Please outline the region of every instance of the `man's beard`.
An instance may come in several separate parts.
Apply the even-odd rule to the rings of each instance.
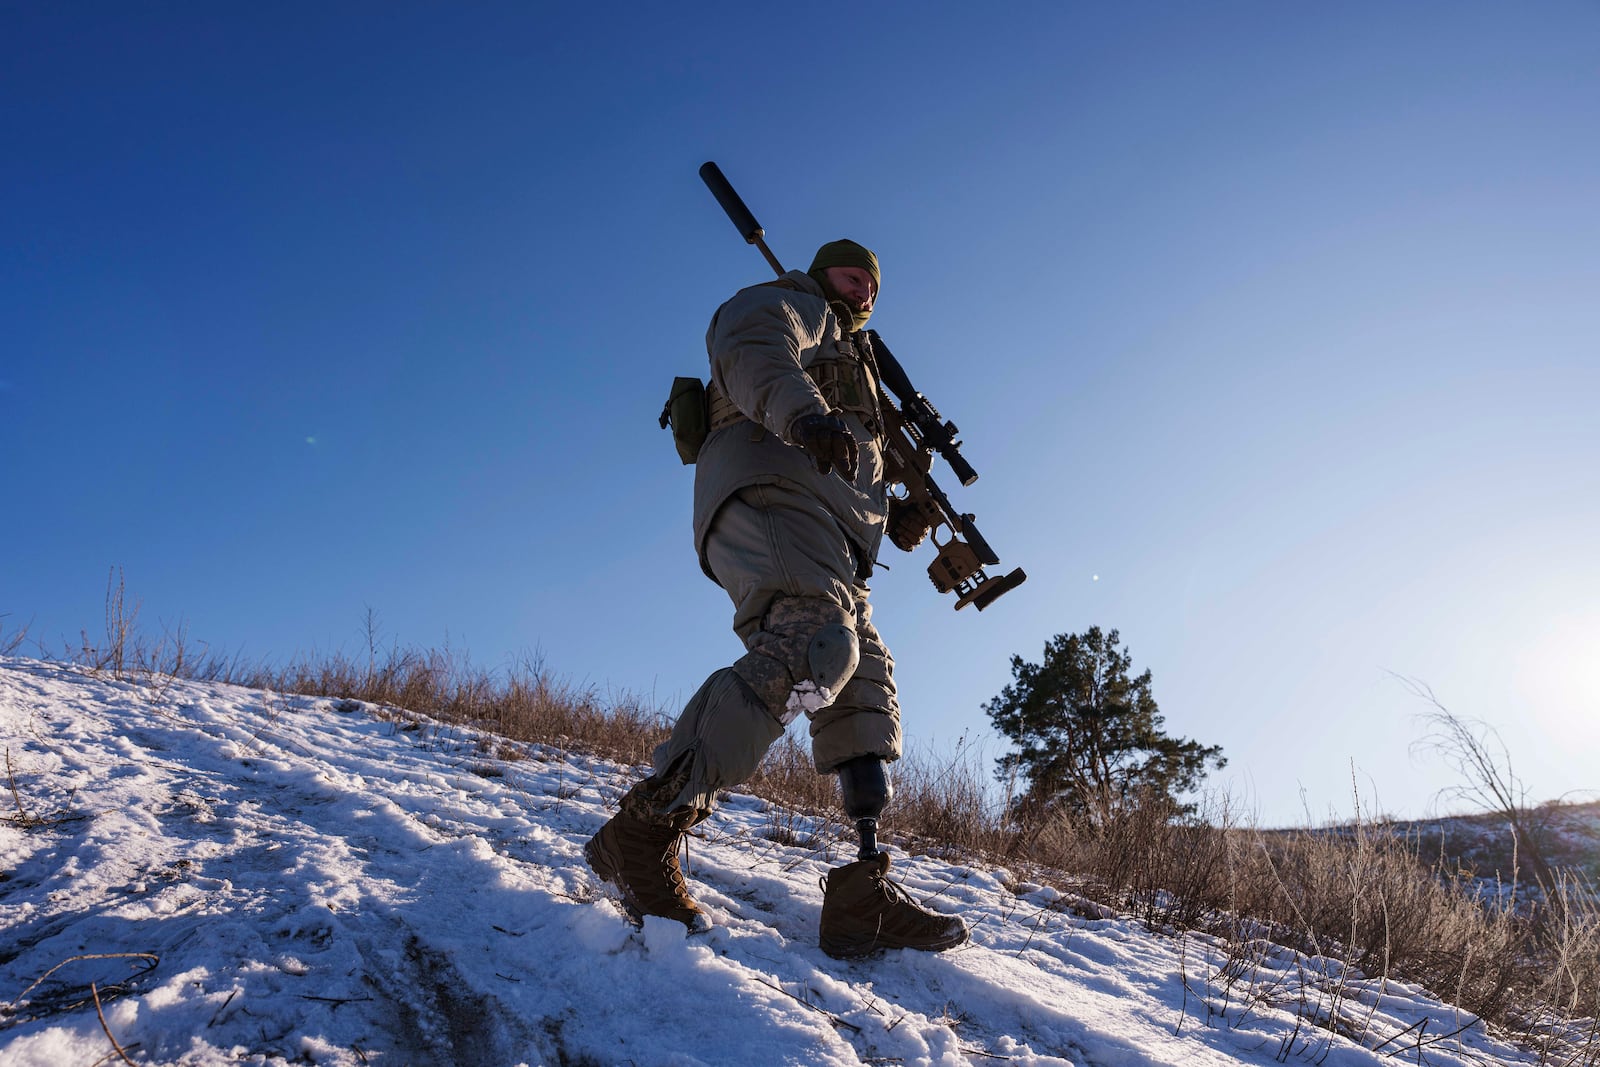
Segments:
[[[870,309],[864,310],[848,301],[831,286],[823,282],[826,300],[845,332],[854,333],[864,328],[872,313]]]
[[[817,270],[808,274],[822,289],[826,301],[844,331],[848,333],[853,333],[864,328],[872,313],[870,309],[864,310],[850,302],[829,282],[825,271]]]

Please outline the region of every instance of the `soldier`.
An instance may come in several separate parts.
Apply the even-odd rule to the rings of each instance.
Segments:
[[[889,857],[875,847],[876,819],[892,793],[884,766],[902,753],[892,658],[872,623],[867,584],[886,527],[894,544],[908,551],[927,535],[926,520],[888,496],[875,366],[853,338],[871,314],[881,278],[875,254],[851,240],[822,245],[809,269],[739,291],[717,310],[709,329],[711,432],[698,454],[694,498],[695,539],[702,568],[733,599],[735,631],[748,649],[743,658],[711,675],[686,705],[670,738],[653,753],[653,773],[622,797],[617,814],[586,845],[585,856],[598,875],[615,885],[629,914],[673,917],[695,931],[709,924],[687,890],[677,858],[684,833],[711,813],[717,792],[745,781],[794,717],[807,714],[817,773],[839,773],[845,810],[863,831],[858,860],[828,872],[819,937],[825,952],[846,959],[892,947],[943,951],[967,940],[963,921],[924,910],[887,876]]]

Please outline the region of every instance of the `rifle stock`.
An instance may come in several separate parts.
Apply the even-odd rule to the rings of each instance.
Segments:
[[[918,509],[926,521],[938,554],[927,572],[938,593],[956,593],[956,611],[972,603],[980,612],[1000,596],[1024,582],[1027,574],[1020,567],[999,578],[990,578],[983,567],[999,565],[999,558],[975,526],[973,514],[960,514],[930,476],[933,453],[944,459],[963,486],[971,485],[979,475],[961,454],[956,424],[945,419],[927,398],[915,389],[905,371],[875,330],[864,330],[854,336],[870,354],[879,383],[879,400],[886,424],[886,463],[890,480],[905,485],[907,502]],[[698,173],[747,243],[756,245],[777,275],[782,276],[785,269],[764,242],[764,230],[714,162],[707,161]],[[950,532],[942,544],[937,537],[941,527]]]

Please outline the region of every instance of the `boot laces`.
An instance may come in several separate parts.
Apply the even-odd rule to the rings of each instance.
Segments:
[[[886,877],[880,877],[877,881],[889,906],[897,909],[901,915],[911,920],[917,929],[944,928],[950,921],[947,917],[929,910],[913,897],[901,884]]]
[[[905,904],[915,908],[920,911],[924,910],[918,902],[898,883],[886,877],[877,879],[885,895],[891,902]]]
[[[686,847],[687,834],[682,834],[674,838],[663,855],[661,865],[674,896],[684,900],[691,900],[686,881],[678,858],[680,845]]]

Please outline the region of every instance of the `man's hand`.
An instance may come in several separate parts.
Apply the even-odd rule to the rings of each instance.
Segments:
[[[789,435],[792,443],[810,456],[814,460],[818,474],[825,475],[835,468],[848,481],[854,482],[858,461],[858,447],[853,435],[842,419],[832,415],[813,413],[796,418],[790,428]]]
[[[909,552],[916,548],[927,536],[933,525],[921,508],[907,500],[891,497],[888,503],[887,534],[892,543],[903,551]]]

